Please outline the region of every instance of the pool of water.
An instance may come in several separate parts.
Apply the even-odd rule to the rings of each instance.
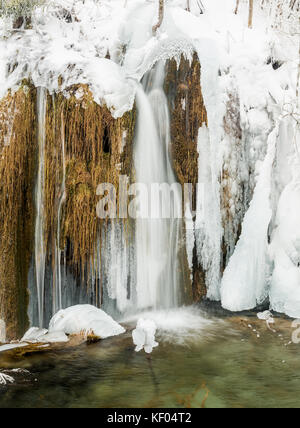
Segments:
[[[258,407],[300,407],[300,345],[290,343],[292,331],[290,320],[276,320],[274,331],[269,330],[264,321],[259,321],[254,317],[208,317],[198,310],[194,309],[168,315],[160,313],[153,316],[160,328],[158,335],[159,346],[149,357],[144,352],[136,353],[132,341],[130,330],[135,323],[127,319],[126,324],[129,331],[124,335],[90,345],[84,344],[77,347],[33,355],[20,360],[8,360],[6,356],[0,354],[0,367],[7,369],[20,368],[28,370],[31,374],[24,379],[19,378],[15,384],[0,388],[0,407],[107,407],[154,407],[159,408],[170,407],[249,408]]]

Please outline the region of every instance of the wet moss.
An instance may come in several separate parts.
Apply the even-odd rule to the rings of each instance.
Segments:
[[[25,82],[15,94],[9,93],[0,103],[0,114],[1,118],[0,127],[0,212],[0,317],[6,322],[8,339],[18,337],[24,333],[28,326],[27,308],[28,302],[27,280],[33,248],[34,196],[34,182],[36,159],[36,113],[35,109],[36,103],[36,90]]]

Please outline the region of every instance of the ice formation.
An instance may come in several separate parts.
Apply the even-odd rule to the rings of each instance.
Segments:
[[[271,244],[270,252],[274,265],[274,269],[271,281],[270,298],[271,308],[276,311],[285,313],[291,317],[300,318],[300,218],[299,214],[300,206],[300,182],[296,179],[286,186],[281,195],[277,210],[276,221]]]
[[[13,378],[10,376],[6,374],[0,372],[0,385],[5,385],[10,383],[10,384],[14,383],[14,378]]]
[[[257,314],[258,319],[268,321],[270,323],[274,323],[274,320],[273,315],[271,311],[267,310],[268,311],[261,312]]]
[[[269,271],[268,256],[267,250],[268,248],[268,228],[272,217],[271,202],[271,180],[272,166],[275,158],[278,129],[274,129],[270,135],[268,141],[268,151],[264,162],[261,167],[261,171],[250,207],[244,218],[242,233],[234,252],[224,273],[221,286],[221,295],[223,307],[232,311],[240,311],[253,308],[265,301],[268,296],[268,292],[267,288]]]
[[[13,349],[23,347],[28,346],[28,343],[20,342],[22,343],[16,343],[8,344],[0,346],[0,352],[3,352],[13,350]]]
[[[193,1],[191,14],[185,10],[186,1],[167,0],[163,23],[156,36],[152,35],[152,27],[157,17],[157,2],[140,0],[102,0],[54,0],[35,10],[30,30],[13,31],[11,19],[0,18],[0,32],[6,36],[0,39],[0,99],[11,89],[16,90],[24,78],[31,78],[35,86],[48,89],[51,93],[65,90],[73,84],[88,84],[97,103],[108,105],[115,118],[132,109],[141,78],[160,60],[175,58],[178,63],[182,54],[190,60],[194,51],[198,54],[201,65],[201,85],[209,125],[200,129],[198,137],[199,167],[199,182],[205,184],[204,216],[199,214],[194,225],[189,220],[186,244],[190,270],[193,266],[194,249],[205,275],[208,299],[221,301],[222,306],[233,311],[253,308],[262,303],[270,305],[271,309],[300,318],[299,199],[299,101],[296,97],[299,74],[299,17],[289,16],[284,8],[279,20],[273,8],[263,10],[258,1],[255,10],[255,24],[252,29],[246,28],[248,9],[245,2],[241,2],[239,13],[234,15],[235,0],[203,0],[206,12],[200,15]],[[106,242],[98,242],[97,266],[103,265],[107,279],[107,294],[116,304],[117,310],[123,312],[128,306],[127,284],[130,270],[135,263],[130,249],[125,249],[122,225],[116,223],[108,226]],[[86,314],[101,337],[120,333],[124,330],[103,313],[76,308],[57,313],[51,322],[50,333],[53,328],[69,333],[91,328],[82,314]],[[36,256],[37,274],[43,276],[42,226],[38,215]],[[43,305],[43,281],[41,278],[39,292],[39,306]],[[65,10],[72,18],[69,23],[62,17]],[[100,260],[100,249],[105,248],[106,255]],[[223,203],[226,196],[226,209]]]
[[[51,320],[49,326],[49,334],[59,332],[63,332],[68,335],[73,334],[87,334],[91,333],[100,338],[103,339],[113,336],[119,335],[125,332],[125,329],[102,310],[90,305],[75,305],[77,306],[70,307],[64,310],[60,310]]]

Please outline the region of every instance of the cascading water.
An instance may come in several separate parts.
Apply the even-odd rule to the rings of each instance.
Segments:
[[[137,309],[152,308],[167,308],[177,306],[180,302],[179,287],[182,279],[179,259],[182,224],[180,218],[182,210],[180,189],[176,185],[173,189],[173,199],[170,205],[170,218],[163,218],[161,199],[150,197],[153,184],[164,185],[173,185],[176,181],[172,168],[169,154],[170,140],[170,120],[167,99],[163,90],[163,85],[165,76],[164,69],[164,63],[160,62],[144,79],[144,88],[140,85],[137,89],[136,101],[138,114],[134,157],[137,183],[141,183],[148,191],[148,195],[139,195],[139,213],[136,221],[137,295]],[[157,218],[150,217],[150,213],[160,213]]]
[[[43,327],[44,298],[45,268],[46,253],[45,251],[44,232],[44,204],[43,195],[45,176],[45,164],[44,160],[45,156],[45,142],[46,138],[45,133],[45,128],[46,106],[47,93],[45,88],[39,87],[37,93],[37,107],[38,129],[38,145],[39,149],[38,158],[38,174],[35,194],[36,208],[35,237],[35,269],[38,304],[39,326]]]
[[[53,314],[55,314],[58,310],[62,309],[62,274],[61,257],[62,251],[60,247],[60,235],[61,219],[62,207],[65,202],[66,198],[65,186],[66,178],[65,150],[65,128],[63,115],[62,113],[61,124],[61,143],[62,165],[62,169],[63,173],[61,187],[59,195],[59,200],[57,220],[57,232],[55,248],[55,272],[53,288]]]

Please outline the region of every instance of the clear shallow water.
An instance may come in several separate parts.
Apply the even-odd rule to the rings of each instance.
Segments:
[[[0,366],[6,368],[21,367],[30,371],[34,377],[24,383],[20,381],[15,385],[0,389],[0,407],[199,407],[300,407],[300,345],[286,345],[292,332],[289,321],[276,321],[277,333],[270,332],[263,321],[257,321],[255,317],[243,320],[237,318],[205,320],[195,312],[189,313],[185,312],[178,315],[183,321],[177,327],[182,329],[178,335],[169,320],[176,317],[174,313],[167,317],[163,333],[158,336],[161,345],[154,350],[150,359],[143,353],[135,353],[130,333],[92,345],[82,345],[74,349],[69,349],[32,356],[19,361],[9,361],[0,355]],[[155,316],[157,323],[163,324],[162,312]]]

